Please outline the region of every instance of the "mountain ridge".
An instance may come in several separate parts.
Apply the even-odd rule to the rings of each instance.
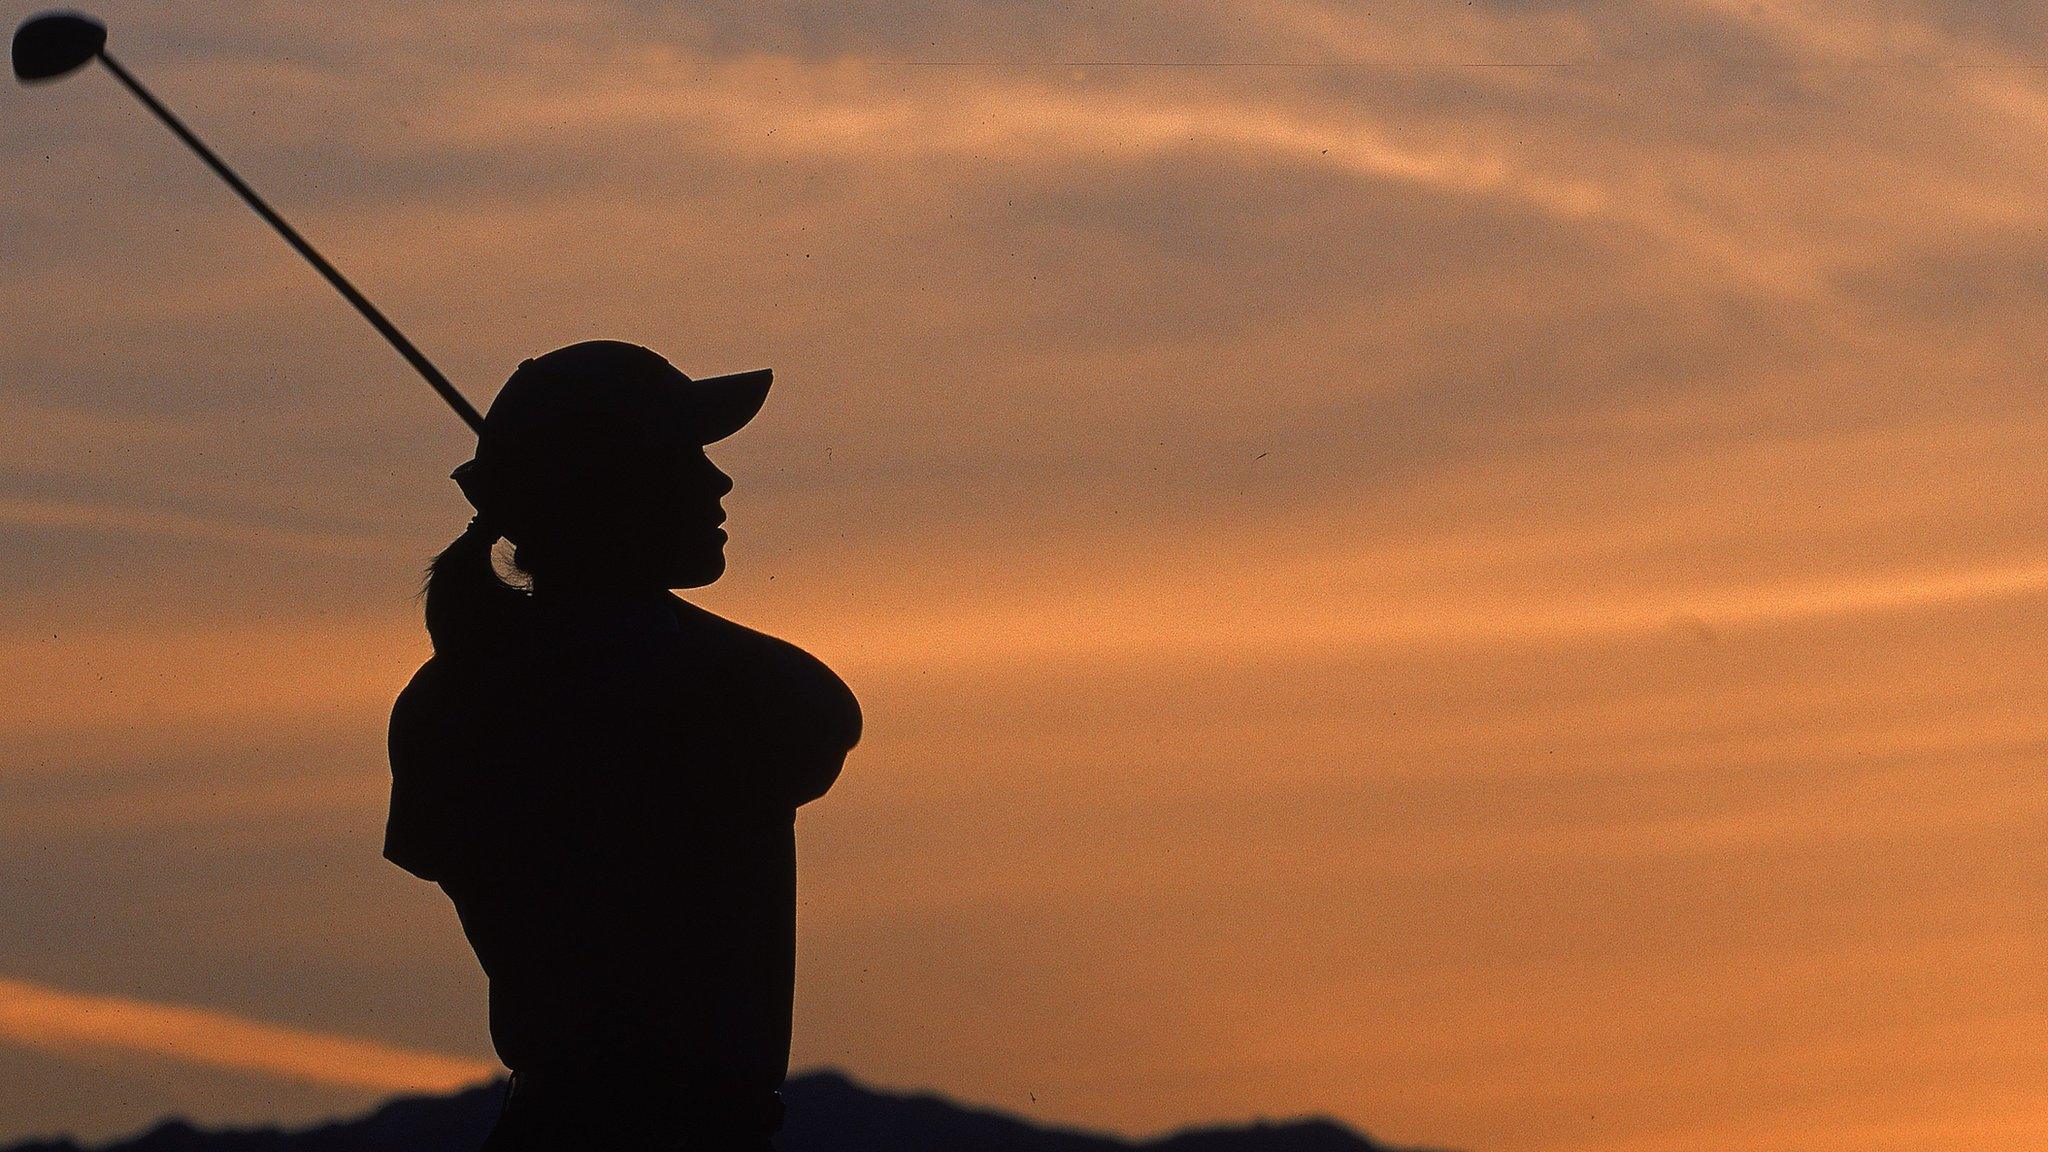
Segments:
[[[1191,1127],[1142,1140],[1040,1123],[996,1109],[965,1105],[933,1092],[895,1093],[864,1086],[843,1072],[826,1069],[793,1077],[783,1090],[790,1107],[789,1121],[775,1141],[781,1152],[1427,1152],[1383,1145],[1328,1117]],[[276,1127],[201,1129],[180,1118],[168,1118],[133,1136],[85,1146],[67,1138],[35,1138],[0,1147],[0,1152],[467,1152],[479,1145],[495,1118],[504,1087],[502,1081],[439,1096],[400,1096],[358,1117],[295,1128]]]

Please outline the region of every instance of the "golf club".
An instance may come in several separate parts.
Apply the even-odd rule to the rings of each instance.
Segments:
[[[32,17],[18,28],[12,43],[12,64],[17,80],[27,83],[50,81],[69,74],[96,58],[268,223],[383,335],[472,430],[481,431],[483,417],[434,364],[333,266],[211,150],[106,51],[107,26],[92,18],[75,12],[53,12]]]

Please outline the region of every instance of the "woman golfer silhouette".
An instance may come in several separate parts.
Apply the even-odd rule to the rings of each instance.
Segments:
[[[393,784],[385,856],[446,890],[490,983],[490,1033],[514,1083],[488,1152],[731,1152],[768,1149],[789,1057],[795,938],[794,809],[828,790],[860,732],[859,706],[839,677],[799,648],[694,607],[669,590],[709,585],[724,572],[721,498],[733,485],[702,448],[736,431],[758,411],[767,393],[766,375],[693,382],[653,352],[630,344],[589,341],[522,363],[484,417],[476,456],[454,475],[479,516],[431,566],[425,613],[435,652],[397,699],[389,731]],[[491,564],[498,538],[508,539],[531,590],[503,583]]]

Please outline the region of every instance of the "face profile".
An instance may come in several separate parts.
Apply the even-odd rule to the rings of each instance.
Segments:
[[[713,583],[723,574],[726,564],[724,548],[729,536],[723,525],[728,517],[720,501],[734,487],[731,478],[711,461],[702,446],[678,453],[672,475],[651,491],[652,503],[644,529],[650,549],[649,568],[657,572],[663,588],[695,588]]]

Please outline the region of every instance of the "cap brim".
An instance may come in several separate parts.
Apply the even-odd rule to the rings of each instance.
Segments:
[[[761,370],[697,379],[680,386],[687,398],[686,407],[700,443],[710,444],[732,435],[754,418],[765,402],[772,380],[772,369]]]

